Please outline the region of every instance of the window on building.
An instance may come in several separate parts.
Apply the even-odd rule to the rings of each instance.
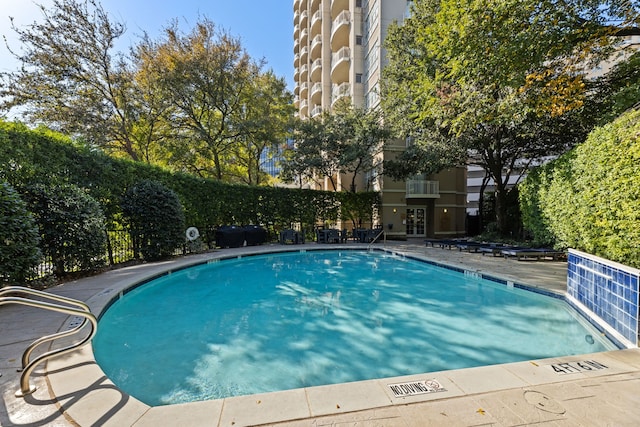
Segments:
[[[362,0],[356,0],[356,7],[360,7],[361,9],[362,5]]]
[[[363,43],[363,39],[362,35],[356,35],[356,45],[362,45]]]
[[[363,74],[361,73],[356,73],[355,76],[355,82],[358,83],[362,83]]]

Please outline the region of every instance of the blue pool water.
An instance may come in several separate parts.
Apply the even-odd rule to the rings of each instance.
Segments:
[[[114,303],[102,317],[93,343],[96,361],[118,387],[151,406],[320,385],[609,350],[616,348],[586,323],[563,301],[417,261],[379,252],[355,251],[311,251],[254,256],[216,262],[174,272],[139,287]]]

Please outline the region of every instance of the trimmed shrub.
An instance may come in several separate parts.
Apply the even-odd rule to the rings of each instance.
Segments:
[[[171,256],[185,241],[185,222],[183,208],[177,195],[173,191],[156,181],[146,180],[140,182],[128,190],[123,197],[121,204],[124,216],[129,226],[134,243],[136,254],[140,253],[145,260],[157,260]]]
[[[640,267],[640,250],[638,244],[640,240],[640,111],[631,111],[609,124],[592,131],[586,142],[526,179],[521,198],[526,226],[539,239],[552,235],[557,247],[571,247],[634,267]]]
[[[58,276],[78,270],[87,271],[93,270],[104,265],[106,249],[105,219],[100,204],[83,190],[76,186],[67,184],[48,186],[37,184],[26,189],[26,197],[29,208],[34,214],[38,225],[41,237],[41,248],[44,254],[50,258],[54,268],[54,274]]]
[[[40,241],[38,233],[38,228],[32,214],[27,211],[26,205],[17,192],[7,182],[0,182],[0,279],[3,283],[12,284],[20,284],[29,278],[41,259],[41,253],[38,247]]]

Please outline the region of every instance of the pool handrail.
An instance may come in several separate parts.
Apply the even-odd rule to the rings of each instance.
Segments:
[[[97,331],[97,318],[92,314],[88,305],[81,301],[37,290],[19,286],[8,286],[0,289],[0,306],[6,304],[19,304],[82,317],[83,321],[75,327],[64,331],[38,338],[26,348],[22,356],[21,366],[20,389],[15,395],[20,398],[35,392],[36,388],[29,385],[29,377],[33,370],[38,364],[55,356],[67,353],[83,346],[92,339]],[[92,325],[90,333],[81,340],[68,346],[46,352],[30,361],[30,356],[36,347],[45,342],[73,335],[83,329],[88,322]],[[35,296],[70,305],[66,306],[45,301],[30,299],[23,296],[1,296],[6,294],[22,294],[26,296]],[[74,308],[69,306],[79,307]]]
[[[384,242],[382,243],[386,244],[386,235],[384,229],[380,229],[382,230],[372,239],[372,241],[368,244],[367,249],[371,249],[371,246],[381,237],[379,236],[384,236]]]

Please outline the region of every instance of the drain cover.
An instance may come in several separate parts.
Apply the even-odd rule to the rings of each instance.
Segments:
[[[563,414],[567,411],[560,403],[548,396],[542,393],[535,391],[527,391],[524,393],[524,397],[527,402],[539,409],[549,413],[558,414]]]

